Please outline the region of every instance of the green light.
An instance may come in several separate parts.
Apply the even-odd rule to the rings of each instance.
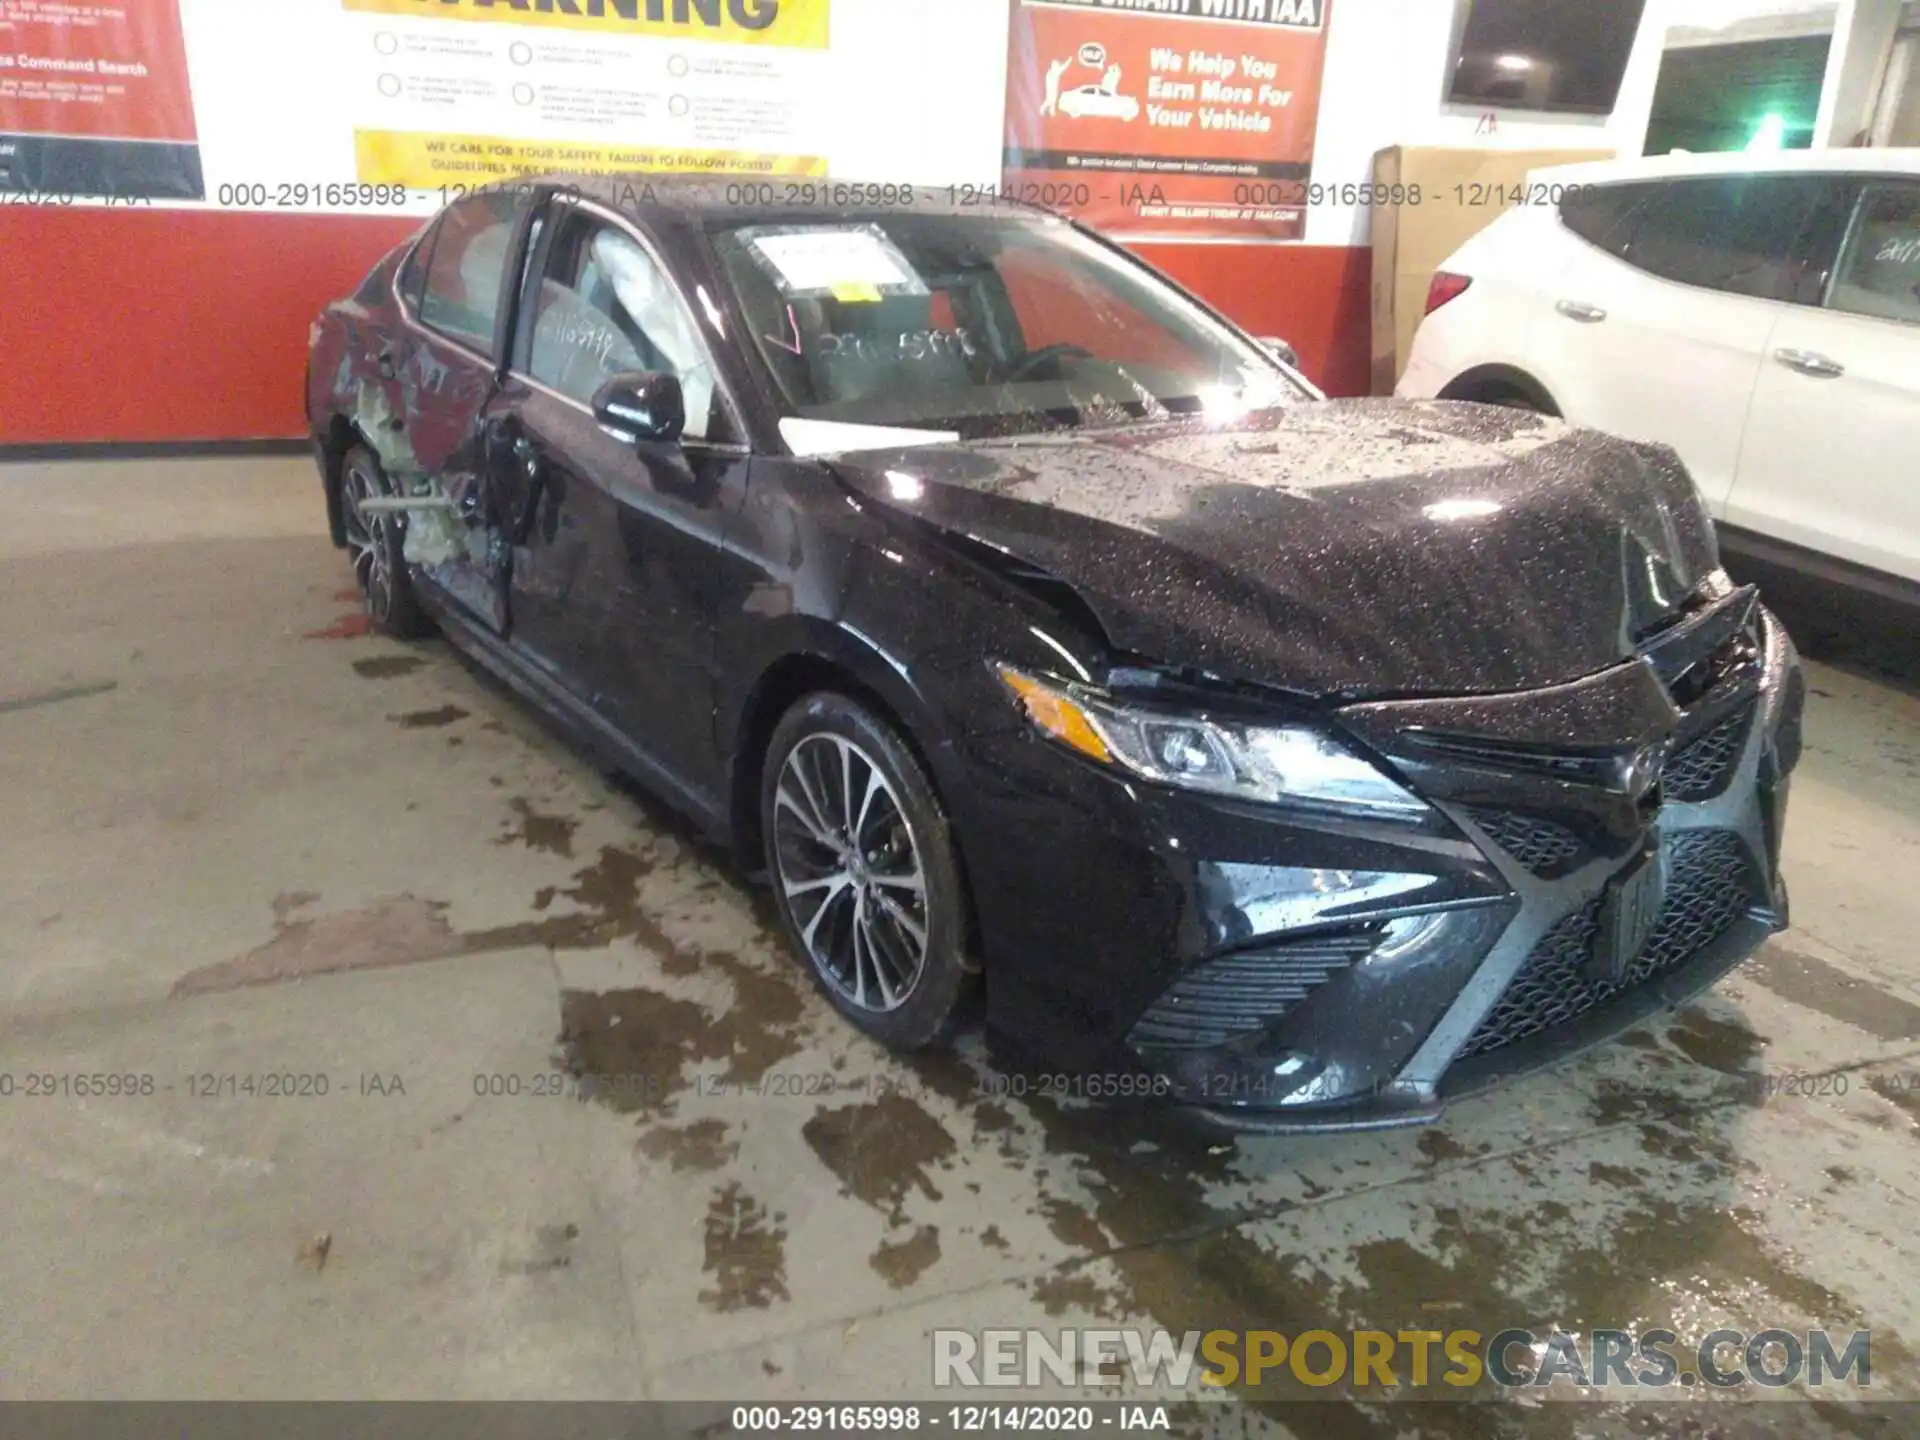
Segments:
[[[1786,128],[1784,119],[1779,113],[1769,113],[1761,121],[1758,128],[1744,149],[1748,152],[1771,152],[1783,150]]]

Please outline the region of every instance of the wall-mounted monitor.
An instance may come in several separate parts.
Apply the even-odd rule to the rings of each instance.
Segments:
[[[1605,115],[1614,109],[1647,0],[1471,0],[1458,57],[1448,90],[1448,102],[1485,109],[1513,109]]]

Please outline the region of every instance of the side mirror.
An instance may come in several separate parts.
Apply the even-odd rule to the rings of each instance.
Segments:
[[[678,441],[684,432],[686,419],[683,389],[677,377],[667,372],[635,372],[616,375],[604,382],[592,398],[592,412],[603,425],[634,435],[637,440],[670,443]]]
[[[1258,343],[1275,358],[1292,369],[1299,370],[1300,365],[1297,353],[1292,345],[1282,337],[1258,337]]]

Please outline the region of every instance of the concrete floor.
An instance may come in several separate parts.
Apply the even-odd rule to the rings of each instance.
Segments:
[[[1434,1130],[1250,1143],[1218,1154],[1068,1107],[981,1097],[977,1040],[954,1058],[903,1065],[840,1024],[774,945],[762,903],[652,806],[606,780],[437,643],[409,647],[362,634],[344,560],[325,544],[311,466],[280,459],[0,467],[0,1070],[16,1087],[0,1108],[0,1398],[930,1397],[931,1327],[1402,1328],[1871,1328],[1876,1395],[1919,1400],[1920,1010],[1920,665],[1818,664],[1788,846],[1796,925],[1700,1005],[1539,1081],[1463,1104]],[[1329,1402],[1271,1424],[1318,1436],[1654,1433],[1646,1419],[1590,1405],[1435,1411]],[[1659,1433],[1745,1434],[1774,1406],[1710,1407],[1688,1390]],[[611,1103],[549,1094],[561,1041],[588,1071],[641,1077]],[[150,1096],[26,1096],[33,1075],[153,1076]],[[1914,1434],[1829,1405],[1799,1405],[1781,1433]],[[1744,1075],[1830,1073],[1844,1094],[1759,1100]],[[246,1095],[248,1075],[324,1076],[326,1095]],[[805,1094],[748,1093],[781,1077]]]

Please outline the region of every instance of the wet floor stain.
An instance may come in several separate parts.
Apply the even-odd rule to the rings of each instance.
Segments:
[[[1740,1021],[1717,1018],[1699,1006],[1688,1006],[1677,1013],[1667,1031],[1668,1041],[1697,1064],[1725,1074],[1738,1074],[1755,1069],[1765,1040]]]
[[[533,896],[533,908],[541,917],[494,928],[485,933],[499,944],[542,945],[555,949],[596,949],[623,938],[637,940],[668,958],[676,954],[676,947],[666,938],[640,899],[640,885],[654,870],[654,860],[628,847],[603,846],[594,860],[573,874],[573,885],[541,887]],[[557,901],[568,901],[568,907],[554,914]]]
[[[564,858],[573,858],[573,843],[579,827],[579,821],[570,817],[548,814],[536,810],[530,801],[518,796],[509,802],[518,820],[510,824],[493,843],[503,846],[519,844],[529,849]]]
[[[664,973],[685,975],[698,970],[726,976],[732,986],[732,1001],[715,1015],[698,1003],[642,988],[606,992],[564,991],[559,1059],[563,1068],[589,1085],[592,1096],[616,1111],[667,1118],[690,1087],[704,1084],[718,1094],[760,1084],[776,1064],[800,1052],[805,1004],[797,986],[788,975],[767,973],[725,952],[694,956],[677,953]]]
[[[1072,1249],[1085,1252],[1098,1252],[1107,1249],[1110,1242],[1099,1224],[1083,1205],[1058,1195],[1042,1194],[1037,1201],[1037,1212],[1045,1221],[1056,1239]]]
[[[728,1124],[716,1118],[706,1118],[683,1126],[657,1125],[642,1133],[637,1143],[638,1151],[650,1159],[668,1164],[674,1172],[708,1172],[720,1169],[738,1156],[740,1142],[727,1140]]]
[[[352,662],[352,669],[363,678],[378,679],[395,678],[417,672],[424,667],[425,661],[420,657],[412,655],[388,655],[357,659]]]
[[[1433,1165],[1466,1158],[1472,1153],[1466,1147],[1439,1128],[1429,1127],[1421,1133],[1417,1147],[1421,1155]]]
[[[572,1263],[574,1243],[580,1234],[577,1225],[570,1222],[560,1225],[545,1225],[536,1227],[529,1241],[515,1245],[501,1259],[500,1272],[507,1275],[533,1275],[568,1268]]]
[[[1118,1323],[1129,1318],[1125,1304],[1115,1292],[1105,1289],[1086,1275],[1055,1271],[1032,1284],[1033,1297],[1051,1318],[1061,1318],[1069,1316],[1088,1315],[1101,1320]]]
[[[705,1221],[703,1272],[713,1277],[713,1285],[698,1294],[702,1306],[721,1313],[750,1309],[764,1309],[790,1299],[785,1272],[785,1218],[746,1193],[738,1181],[730,1182],[713,1195]]]
[[[450,703],[436,708],[417,710],[386,717],[403,729],[424,729],[445,727],[469,717],[470,712]]]
[[[1263,1161],[1216,1153],[1171,1131],[1147,1136],[1096,1109],[1038,1097],[1020,1105],[1020,1155],[1071,1178],[1106,1246],[1037,1279],[1032,1293],[1050,1314],[1154,1325],[1178,1333],[1215,1329],[1436,1329],[1514,1324],[1537,1330],[1661,1325],[1698,1335],[1702,1313],[1765,1317],[1766,1324],[1823,1325],[1848,1333],[1866,1323],[1854,1304],[1807,1277],[1768,1240],[1763,1219],[1735,1198],[1751,1165],[1739,1152],[1736,1127],[1747,1110],[1731,1103],[1684,1106],[1667,1097],[1672,1116],[1642,1122],[1648,1168],[1610,1164],[1585,1177],[1607,1188],[1577,1210],[1545,1195],[1528,1210],[1496,1197],[1483,1207],[1427,1207],[1414,1235],[1297,1250],[1289,1239],[1319,1234],[1321,1221],[1289,1221],[1290,1202],[1269,1202],[1249,1211],[1222,1206],[1222,1182],[1285,1160],[1262,1150]],[[1567,1440],[1596,1433],[1590,1421],[1610,1412],[1590,1405],[1521,1409],[1376,1403],[1363,1391],[1312,1407],[1315,1440],[1383,1440],[1412,1433],[1465,1440],[1538,1434]],[[1761,1041],[1743,1028],[1696,1015],[1680,1023],[1694,1048],[1724,1067],[1742,1069]],[[964,1116],[981,1101],[967,1064],[915,1056],[914,1069]],[[1545,1188],[1532,1156],[1482,1160],[1492,1189]],[[1342,1397],[1274,1376],[1231,1388],[1263,1409],[1267,1401]],[[1031,1211],[1042,1220],[1062,1215],[1058,1184],[1041,1181]],[[1887,1365],[1905,1372],[1907,1362],[1894,1336]],[[1699,1190],[1678,1198],[1661,1187],[1681,1179]],[[895,1202],[898,1186],[876,1196],[883,1211]]]
[[[687,1067],[726,1059],[730,1044],[704,1008],[696,1002],[643,989],[610,992],[566,991],[561,996],[560,1062],[565,1070],[583,1081],[590,1096],[616,1112],[667,1116],[694,1080]]]
[[[1643,1183],[1644,1174],[1629,1168],[1595,1160],[1588,1165],[1588,1178],[1594,1183],[1622,1190],[1634,1190]]]
[[[1891,1103],[1905,1113],[1913,1123],[1916,1130],[1920,1130],[1920,1073],[1908,1072],[1891,1076],[1874,1076],[1868,1082],[1869,1088],[1877,1095]]]
[[[938,1262],[941,1255],[938,1226],[921,1224],[908,1238],[896,1242],[883,1240],[869,1258],[869,1266],[894,1289],[907,1289]]]
[[[895,1227],[906,1224],[905,1205],[916,1194],[934,1202],[943,1198],[930,1172],[952,1164],[958,1149],[949,1131],[912,1097],[894,1091],[874,1101],[836,1108],[822,1107],[803,1124],[802,1135],[814,1153],[841,1183],[842,1191],[883,1213]]]
[[[1762,948],[1739,972],[1745,978],[1750,978],[1781,998],[1887,1041],[1920,1039],[1920,1006],[1882,989],[1866,977],[1774,940]]]

